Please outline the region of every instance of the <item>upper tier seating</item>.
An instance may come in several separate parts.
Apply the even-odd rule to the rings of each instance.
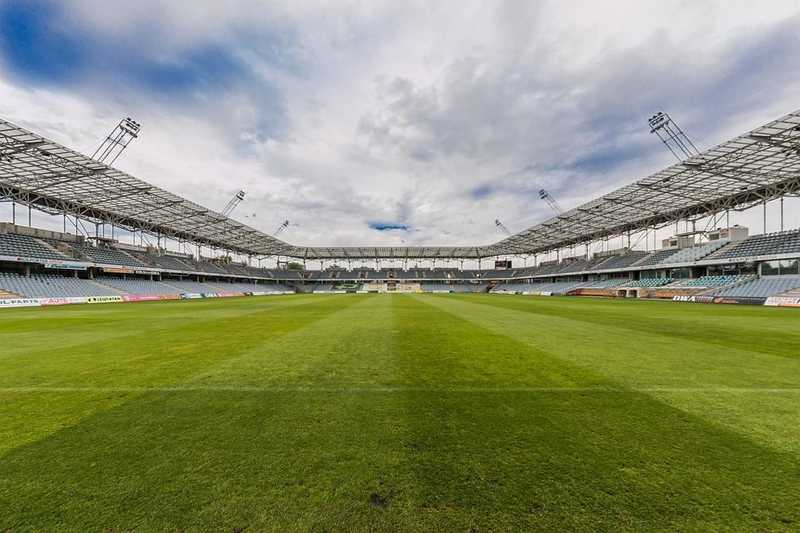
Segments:
[[[281,269],[279,270],[271,270],[272,277],[277,280],[303,280],[302,271]]]
[[[724,259],[779,254],[800,254],[800,230],[793,230],[791,231],[771,233],[762,235],[753,236],[743,241],[722,250],[717,254],[710,256],[716,259]]]
[[[632,266],[646,266],[657,265],[663,262],[680,251],[679,249],[663,249],[651,253],[633,264]]]
[[[692,247],[680,249],[679,251],[662,260],[661,263],[664,264],[685,263],[698,261],[724,246],[729,241],[725,240],[719,240]]]
[[[729,288],[722,288],[712,293],[714,296],[733,297],[741,297],[764,298],[772,296],[800,287],[800,277],[778,276],[757,279]]]
[[[224,269],[217,265],[208,261],[198,261],[194,259],[181,258],[181,262],[187,264],[188,268],[184,269],[193,272],[199,272],[218,275],[225,275],[226,273]]]
[[[136,267],[144,267],[144,263],[140,261],[120,250],[108,247],[96,247],[86,243],[72,245],[77,251],[91,261],[96,263],[114,265]]]
[[[509,279],[515,276],[515,270],[505,269],[499,269],[497,270],[486,270],[481,272],[480,279]]]
[[[69,258],[46,245],[37,239],[25,235],[9,234],[0,234],[0,255],[16,257],[27,257],[41,259],[64,260]]]
[[[534,272],[535,275],[540,275],[553,274],[559,272],[563,267],[563,265],[559,263],[554,262],[552,263],[543,265],[539,265]]]
[[[195,270],[180,258],[167,255],[159,255],[139,253],[132,253],[130,254],[147,264],[164,269],[180,271],[192,271]]]
[[[0,272],[0,287],[14,293],[30,298],[75,297],[98,296],[120,296],[119,292],[89,280],[53,275],[34,274],[28,277],[13,273]]]
[[[233,275],[242,276],[248,276],[252,274],[250,274],[247,266],[235,263],[229,263],[220,265],[224,270]]]
[[[558,273],[560,274],[572,272],[577,272],[588,271],[600,263],[606,260],[608,258],[595,258],[591,259],[581,259],[564,264],[564,266]]]
[[[623,255],[617,255],[609,257],[589,269],[592,270],[610,270],[628,267],[632,265],[649,254],[643,251],[630,251]]]

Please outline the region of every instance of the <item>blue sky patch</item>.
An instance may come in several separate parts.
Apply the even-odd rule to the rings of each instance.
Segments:
[[[0,3],[0,50],[4,61],[15,73],[28,80],[59,83],[67,81],[81,74],[86,66],[86,47],[79,37],[54,23],[55,19],[60,19],[60,8],[48,2],[32,1],[28,2],[10,2]]]
[[[409,226],[405,224],[400,223],[382,222],[371,222],[368,224],[371,229],[382,232],[387,231],[409,231]]]

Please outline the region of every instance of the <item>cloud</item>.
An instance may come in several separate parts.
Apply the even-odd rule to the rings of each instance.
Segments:
[[[162,2],[151,0],[114,4],[89,0],[25,2],[0,1],[0,115],[89,154],[118,119],[130,115],[143,124],[142,136],[118,162],[124,170],[210,207],[221,208],[240,187],[249,192],[235,213],[269,234],[286,218],[293,223],[281,237],[301,245],[482,244],[500,239],[495,218],[516,232],[551,215],[537,191],[545,187],[565,209],[666,166],[672,158],[646,128],[646,119],[657,110],[667,110],[701,147],[708,147],[797,107],[800,17],[795,2],[773,2],[768,11],[748,2],[660,3],[612,2],[601,5],[557,2],[334,2]],[[369,226],[375,221],[406,226],[414,231],[377,231]]]

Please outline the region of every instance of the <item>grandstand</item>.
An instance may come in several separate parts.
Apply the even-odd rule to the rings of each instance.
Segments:
[[[793,284],[790,277],[800,275],[796,266],[772,267],[777,262],[800,258],[800,229],[748,236],[746,228],[719,228],[674,236],[656,251],[625,248],[589,255],[589,243],[602,239],[637,231],[679,220],[695,220],[731,209],[750,206],[800,190],[800,156],[794,148],[800,144],[800,112],[794,112],[616,191],[491,245],[460,247],[295,247],[218,213],[213,212],[6,121],[0,120],[0,193],[7,200],[65,218],[72,215],[98,227],[105,224],[155,236],[159,246],[134,246],[96,235],[75,235],[9,224],[0,225],[0,290],[15,294],[45,297],[106,295],[175,296],[180,294],[331,292],[341,283],[368,283],[386,292],[414,289],[429,292],[508,292],[669,298],[706,289],[730,302],[741,296],[749,303],[768,298]],[[443,267],[333,268],[319,271],[253,267],[248,261],[278,255],[302,259],[380,260],[478,260],[478,270]],[[533,265],[519,268],[480,269],[482,259],[533,254]],[[194,243],[199,249],[196,255],[175,252],[159,245],[169,237]],[[580,244],[587,244],[587,255],[546,260],[536,258]],[[202,257],[200,246],[226,251],[228,259]],[[228,258],[236,253],[249,259],[236,263]],[[34,182],[37,195],[29,194]]]
[[[400,290],[396,284],[417,283],[423,292],[471,292],[599,295],[582,289],[611,289],[617,287],[636,289],[691,289],[735,286],[743,279],[789,278],[800,275],[797,265],[799,232],[795,230],[748,237],[737,242],[717,241],[649,252],[621,250],[609,256],[546,262],[537,266],[512,269],[470,270],[446,269],[338,269],[322,271],[305,271],[259,268],[246,265],[118,248],[114,242],[105,242],[100,246],[68,241],[72,236],[37,230],[47,238],[36,238],[23,233],[31,228],[4,225],[0,238],[5,277],[0,280],[0,289],[32,297],[92,296],[121,294],[158,295],[236,293],[331,292],[338,283],[393,283],[394,290]],[[788,285],[784,283],[760,283],[749,286],[746,296],[748,303],[775,295],[775,288]],[[673,293],[636,291],[636,297],[673,297]],[[745,295],[740,291],[719,291],[715,295],[731,298]],[[24,290],[18,290],[20,278],[27,278]],[[737,270],[733,273],[718,274],[718,269]],[[607,291],[604,295],[617,296],[619,291]],[[689,277],[672,275],[689,272]]]
[[[0,272],[0,288],[10,293],[28,298],[86,297],[95,296],[116,296],[120,294],[112,288],[89,280],[53,275],[34,274],[27,276],[6,272]]]

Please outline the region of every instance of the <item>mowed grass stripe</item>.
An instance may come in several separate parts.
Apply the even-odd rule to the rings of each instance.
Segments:
[[[772,356],[781,356],[796,359],[800,358],[800,330],[797,326],[800,318],[794,309],[739,305],[709,305],[656,301],[631,301],[596,298],[571,298],[527,296],[519,297],[490,297],[495,295],[465,295],[461,298],[500,308],[521,310],[550,317],[560,317],[587,323],[587,327],[619,329],[629,330],[634,335],[669,337],[677,342],[691,341],[718,346],[727,349],[739,350],[743,349]]]
[[[80,353],[80,346],[105,341],[120,341],[127,337],[143,337],[147,332],[157,336],[162,331],[184,326],[196,327],[201,320],[214,321],[243,314],[263,312],[268,309],[279,309],[315,302],[312,296],[285,297],[276,296],[257,298],[216,299],[168,302],[144,302],[133,304],[111,304],[30,308],[3,310],[0,322],[0,333],[6,341],[7,347],[0,355],[0,365],[4,358],[15,357],[19,355],[36,356],[52,354],[53,343],[57,343],[62,356],[69,356],[73,351]],[[153,307],[158,307],[157,311],[152,311]]]
[[[457,394],[421,390],[407,394],[414,441],[416,472],[425,497],[421,519],[429,529],[519,529],[586,530],[654,529],[709,530],[725,524],[733,529],[785,528],[799,518],[791,499],[798,495],[798,480],[784,476],[796,463],[795,455],[776,453],[744,437],[634,391],[611,394],[532,394],[509,391],[496,395]],[[520,349],[526,357],[538,356],[514,340],[490,335],[492,350],[481,344],[487,333],[471,321],[455,319],[449,311],[436,318],[449,332],[446,343],[454,339],[467,344],[474,342],[484,347],[483,365],[490,374],[493,362],[504,365],[509,355]],[[443,339],[434,328],[417,329],[416,343],[437,348]],[[429,307],[425,298],[397,297],[398,305]],[[781,478],[786,493],[763,495],[773,490],[776,478]],[[409,357],[416,359],[422,350],[409,350]],[[456,299],[451,301],[452,307],[467,305]],[[408,318],[418,315],[409,308]],[[543,364],[553,364],[544,356]],[[427,308],[418,310],[425,317]]]
[[[674,307],[669,315],[663,302],[637,302],[629,310],[630,318],[616,317],[612,323],[599,325],[586,319],[582,312],[570,312],[573,306],[583,307],[583,303],[574,298],[544,298],[486,295],[447,298],[437,295],[416,295],[419,299],[494,332],[501,332],[561,360],[576,364],[598,373],[619,385],[632,388],[655,387],[694,387],[793,388],[800,387],[800,359],[788,358],[751,350],[752,346],[744,340],[736,342],[736,330],[721,332],[733,338],[736,349],[690,337],[682,339],[660,334],[660,327],[672,328],[671,320],[683,321],[682,306]],[[649,332],[630,330],[626,325],[632,321],[648,321]],[[648,310],[640,307],[650,304],[660,316],[648,319]],[[559,304],[564,308],[557,313],[546,312],[551,306]],[[604,308],[594,306],[591,314],[604,315]],[[788,323],[785,328],[794,334],[795,323]],[[606,305],[617,309],[619,302],[606,301]],[[712,337],[720,333],[710,328],[707,336]]]
[[[373,501],[373,494],[385,498],[386,478],[402,479],[404,457],[401,403],[389,395],[365,401],[359,396],[317,394],[298,396],[294,393],[224,394],[197,391],[176,393],[147,393],[110,410],[96,414],[45,439],[13,450],[0,460],[0,524],[9,529],[164,531],[176,530],[231,531],[235,529],[262,531],[367,530],[396,530],[403,514],[413,523],[413,508],[405,512],[397,505],[389,514]],[[414,480],[409,476],[404,486],[413,486]]]
[[[99,328],[120,329],[127,332],[125,338],[95,339],[91,330],[85,332],[85,341],[63,351],[55,344],[43,342],[28,356],[0,361],[0,386],[37,384],[60,385],[79,384],[106,385],[121,384],[156,385],[177,382],[219,360],[227,359],[276,337],[290,332],[338,311],[346,304],[335,298],[326,302],[305,298],[279,306],[252,303],[244,306],[237,305],[234,312],[217,302],[211,309],[197,309],[193,302],[182,302],[181,314],[174,314],[170,308],[161,320],[152,320],[148,315],[151,309],[158,314],[159,308],[151,305],[122,322],[111,312],[113,308],[107,305],[104,310],[108,318],[107,323]]]
[[[414,508],[403,509],[399,499],[393,502],[393,513],[384,513],[381,506],[393,496],[387,490],[389,477],[410,491],[415,482],[405,466],[406,449],[402,446],[405,416],[401,397],[378,398],[316,392],[297,396],[296,392],[253,392],[183,391],[150,392],[35,443],[12,451],[0,466],[10,472],[9,485],[0,487],[0,508],[8,509],[9,517],[31,517],[19,508],[21,502],[34,501],[48,490],[51,504],[38,519],[79,529],[98,527],[153,529],[230,529],[244,526],[258,530],[361,529],[397,529],[399,522],[413,523]],[[370,361],[369,366],[383,367],[391,353],[385,330],[359,327],[360,323],[392,321],[391,301],[377,297],[360,299],[348,296],[347,306],[319,321],[319,335],[311,336],[316,328],[299,328],[285,337],[298,336],[288,344],[271,339],[257,349],[231,359],[233,366],[225,364],[210,368],[208,376],[193,376],[191,380],[247,380],[254,373],[282,372],[264,361],[285,359],[284,380],[321,383],[336,377],[353,382],[343,371],[362,374],[362,364],[339,366],[335,359]],[[53,466],[46,478],[11,497],[16,475],[25,477],[26,462]],[[74,482],[70,473],[100,459],[106,464],[103,474],[89,472],[86,482]],[[50,465],[52,450],[71,449],[76,454]],[[158,501],[148,501],[154,494],[138,495],[142,485],[162,491]],[[124,447],[124,452],[102,460],[104,447]],[[87,506],[72,505],[76,497],[95,496]],[[296,350],[298,341],[306,341],[305,350]]]
[[[533,346],[515,341],[503,332],[483,327],[431,305],[425,300],[409,295],[396,295],[391,298],[394,308],[396,333],[394,348],[401,362],[405,383],[428,385],[435,389],[452,386],[456,387],[501,386],[588,387],[607,384],[596,374],[552,357]]]
[[[343,295],[339,297],[338,310],[287,334],[270,340],[236,357],[224,360],[187,380],[188,387],[250,387],[256,390],[299,390],[306,388],[323,391],[327,388],[345,389],[395,382],[394,357],[391,350],[391,335],[392,308],[388,299],[375,295]]]
[[[210,309],[198,310],[193,302],[182,302],[184,314],[201,311],[202,319],[195,323],[181,319],[175,327],[140,328],[139,315],[129,315],[127,322],[119,323],[119,317],[108,315],[109,327],[123,329],[129,333],[125,340],[110,339],[73,346],[64,352],[60,349],[25,357],[0,361],[0,398],[4,402],[0,410],[4,423],[0,428],[0,453],[77,423],[90,414],[115,407],[154,387],[179,384],[204,369],[275,338],[341,310],[345,302],[310,300],[306,298],[290,301],[278,307],[271,305],[232,305],[228,308],[220,303],[211,304]],[[60,401],[42,395],[69,391],[70,387],[85,389],[82,397],[72,394]],[[40,387],[38,395],[21,393],[26,387]],[[173,315],[174,309],[164,308],[165,318]],[[146,321],[152,326],[159,323],[147,317]],[[145,315],[150,311],[143,307],[138,313]],[[148,306],[157,313],[161,308]],[[213,312],[221,307],[222,313]]]
[[[569,309],[585,305],[574,298],[539,298],[486,295],[482,297],[452,298],[425,295],[419,298],[482,326],[507,332],[511,336],[572,364],[582,366],[606,377],[615,386],[645,393],[665,403],[778,450],[800,453],[800,411],[792,394],[773,395],[755,401],[751,395],[729,395],[728,390],[795,390],[800,382],[800,362],[786,357],[776,357],[743,349],[731,350],[713,344],[706,347],[692,339],[682,341],[669,336],[626,333],[625,327],[603,326],[582,322],[579,314],[573,319],[564,318],[562,313],[550,315],[536,307],[540,303],[547,309],[557,304]],[[633,302],[629,309],[632,320],[649,314],[642,306],[653,306],[660,318],[651,320],[653,332],[663,323],[667,328],[672,317],[682,321],[683,306],[669,307],[660,302]],[[620,305],[628,302],[595,300],[592,305],[594,313],[603,314],[602,302],[618,311]],[[493,305],[502,299],[510,308]]]

